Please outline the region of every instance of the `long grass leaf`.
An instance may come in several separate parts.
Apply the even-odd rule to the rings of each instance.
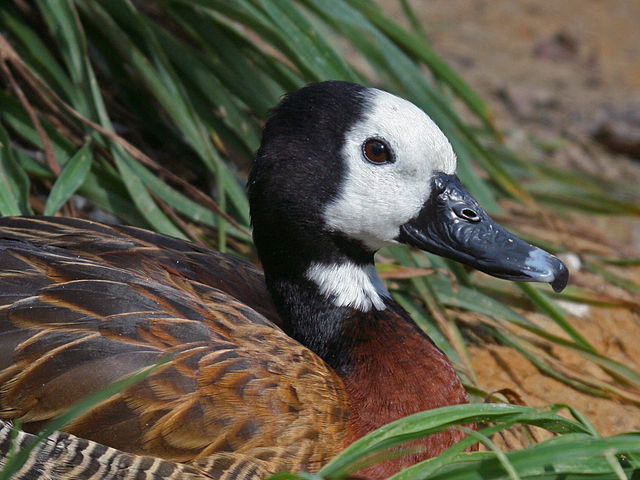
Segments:
[[[612,284],[620,287],[636,295],[640,294],[640,284],[637,283],[629,279],[622,277],[611,272],[605,268],[593,262],[588,262],[586,265],[586,269],[599,275],[608,282]]]
[[[90,77],[90,67],[85,57],[86,53],[86,46],[83,33],[79,27],[79,21],[72,3],[65,0],[37,0],[38,7],[48,27],[50,33],[56,41],[59,53],[63,59],[69,73],[73,88],[71,99],[73,107],[87,118],[97,119],[97,111],[94,104],[91,100],[93,96]]]
[[[530,479],[564,480],[569,479],[575,480],[589,478],[616,478],[606,458],[607,453],[616,454],[635,453],[640,452],[640,433],[603,438],[576,436],[568,436],[550,440],[523,450],[506,453],[507,457],[520,476]],[[463,462],[448,465],[430,479],[463,480],[471,479],[478,480],[488,480],[504,478],[504,471],[501,464],[495,457],[486,455],[476,455],[474,461]],[[633,468],[624,467],[626,478],[632,478]],[[621,462],[620,457],[616,461]]]
[[[36,149],[42,150],[43,146],[40,138],[28,115],[24,110],[17,100],[9,97],[0,92],[0,108],[2,111],[2,121],[9,127],[21,138]],[[64,159],[69,157],[76,149],[73,143],[67,138],[57,132],[46,120],[42,119],[41,124],[52,145],[56,158]]]
[[[0,7],[0,21],[4,28],[10,32],[17,48],[21,55],[21,59],[37,71],[40,76],[47,80],[47,83],[52,86],[65,98],[69,101],[74,96],[75,91],[71,82],[67,75],[56,60],[50,49],[26,23],[19,20],[14,12],[7,3],[3,3]]]
[[[81,86],[82,95],[76,98],[78,111],[86,117],[98,122],[105,128],[112,131],[113,128],[96,81],[95,75],[86,51],[85,37],[79,26],[79,20],[73,6],[67,2],[57,0],[53,2],[39,2],[40,9],[49,23],[49,28],[55,32],[61,40],[59,44],[64,47],[62,52],[75,83]],[[114,145],[111,150],[118,169],[127,188],[135,204],[151,226],[164,233],[181,238],[186,238],[160,210],[145,189],[142,183],[133,173],[128,165],[128,161],[135,161],[118,145]]]
[[[544,312],[548,314],[577,344],[581,345],[584,349],[595,353],[595,349],[590,344],[575,328],[568,323],[560,311],[544,293],[537,290],[530,285],[525,283],[519,283],[518,286],[525,294],[530,299]]]
[[[169,56],[171,61],[183,79],[190,82],[191,87],[187,92],[194,97],[192,102],[197,109],[199,103],[206,99],[208,108],[215,107],[215,115],[209,116],[211,124],[215,122],[214,118],[234,133],[250,154],[257,150],[260,140],[261,132],[254,118],[238,106],[218,77],[217,72],[207,63],[209,59],[200,55],[184,43],[180,43],[176,38],[161,28],[156,28],[156,35]]]
[[[229,24],[229,19],[219,14],[214,10],[202,9],[194,10],[190,4],[177,3],[169,6],[173,17],[192,38],[201,44],[206,54],[201,59],[208,69],[224,86],[230,92],[256,115],[263,116],[274,104],[283,91],[274,88],[274,82],[260,71],[247,55],[251,51],[255,53],[258,49],[248,41],[242,33],[237,28]],[[265,52],[259,52],[265,57]]]
[[[296,63],[299,67],[305,66],[314,72],[315,80],[319,80],[327,78],[357,81],[356,77],[346,63],[324,40],[322,36],[317,34],[313,26],[308,20],[290,0],[284,0],[277,2],[266,0],[259,0],[260,5],[273,21],[278,30],[285,35],[292,51],[294,51],[299,59]]]
[[[499,447],[486,436],[481,433],[468,428],[463,428],[463,431],[468,435],[476,439],[481,444],[488,448],[489,451],[493,453],[495,457],[506,472],[511,480],[520,480],[520,477],[507,456]]]
[[[92,160],[91,145],[88,141],[74,156],[66,163],[60,175],[53,186],[45,204],[44,215],[54,215],[72,196],[84,182],[91,168]]]
[[[29,180],[24,171],[15,160],[11,150],[9,137],[4,127],[0,123],[0,215],[17,215],[31,213],[31,209],[28,202]]]
[[[231,173],[212,144],[207,127],[201,122],[184,92],[184,88],[175,74],[151,29],[146,24],[147,20],[128,3],[124,4],[107,2],[103,5],[119,15],[119,19],[128,21],[146,41],[145,46],[154,55],[150,60],[146,58],[141,50],[136,47],[103,8],[95,3],[86,6],[88,15],[93,19],[94,25],[112,41],[115,48],[133,64],[148,88],[153,92],[157,99],[167,111],[190,144],[197,152],[208,169],[223,177],[230,201],[235,204],[236,210],[241,217],[244,224],[249,225],[248,204],[243,188]]]
[[[397,290],[392,290],[392,296],[409,314],[416,323],[429,337],[447,356],[451,361],[461,363],[458,353],[453,348],[450,344],[447,339],[435,325],[431,319],[426,316],[422,308],[414,303],[409,296],[403,294]]]
[[[499,341],[515,350],[526,358],[543,373],[577,390],[586,392],[599,397],[615,396],[637,404],[640,404],[640,395],[636,392],[630,391],[605,382],[597,379],[589,375],[581,375],[576,372],[571,372],[571,375],[567,375],[558,368],[549,364],[540,354],[539,350],[535,349],[529,342],[505,330],[488,327],[492,330],[492,335]]]
[[[391,423],[378,429],[353,443],[320,470],[318,474],[328,477],[338,476],[347,472],[350,466],[359,459],[376,452],[408,442],[435,432],[440,431],[455,425],[483,422],[502,422],[516,420],[523,423],[539,426],[554,432],[579,432],[588,433],[584,427],[575,422],[554,414],[535,409],[511,405],[485,404],[468,404],[447,407],[421,412]]]

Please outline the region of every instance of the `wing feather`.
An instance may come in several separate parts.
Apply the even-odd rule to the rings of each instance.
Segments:
[[[135,455],[149,455],[180,462],[199,462],[214,472],[226,463],[250,476],[251,472],[295,468],[313,470],[344,446],[347,405],[343,386],[339,378],[314,354],[285,335],[277,325],[278,321],[259,272],[250,264],[174,239],[128,227],[111,227],[74,219],[0,218],[0,352],[5,354],[0,359],[0,416],[6,419],[21,419],[26,430],[31,432],[82,397],[171,354],[172,360],[141,382],[98,405],[68,426],[67,432]]]

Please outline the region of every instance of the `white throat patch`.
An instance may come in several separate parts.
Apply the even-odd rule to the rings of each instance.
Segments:
[[[360,266],[348,262],[341,264],[331,264],[313,263],[305,273],[306,277],[317,285],[322,294],[332,299],[336,306],[351,307],[363,311],[368,311],[374,308],[378,310],[385,310],[384,298],[391,298],[389,293],[385,288],[382,281],[378,275],[374,265]]]

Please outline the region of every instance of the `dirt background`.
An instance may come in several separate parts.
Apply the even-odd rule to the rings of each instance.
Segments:
[[[530,158],[592,173],[607,179],[620,179],[640,187],[640,106],[640,0],[516,0],[502,1],[476,0],[414,0],[409,2],[417,15],[436,51],[452,64],[461,76],[486,99],[509,146]],[[567,403],[578,409],[605,435],[640,429],[640,407],[632,402],[599,398],[573,389],[543,374],[511,348],[495,345],[470,347],[479,385],[488,390],[515,389],[530,407],[552,403]],[[569,320],[600,352],[640,372],[640,314],[637,295],[619,291],[619,295],[637,304],[632,309],[579,306]],[[605,237],[613,237],[627,248],[637,250],[636,258],[640,257],[640,222],[638,218],[598,217],[575,219]],[[599,369],[571,351],[549,346],[549,354],[575,373],[597,380],[607,378]],[[380,5],[401,23],[408,26],[398,1],[386,0]],[[574,267],[571,280],[583,285],[603,281]],[[540,316],[535,321],[555,333],[562,334],[553,322]],[[640,282],[640,268],[627,268],[623,274]],[[596,289],[611,291],[611,286],[596,285]]]

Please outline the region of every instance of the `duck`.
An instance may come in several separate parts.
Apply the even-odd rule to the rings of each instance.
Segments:
[[[342,81],[313,83],[285,95],[269,115],[247,184],[255,247],[262,267],[203,246],[134,227],[61,217],[0,217],[0,416],[4,426],[19,419],[25,439],[86,395],[171,355],[171,359],[142,381],[95,406],[67,425],[59,435],[101,452],[118,452],[126,465],[163,465],[157,478],[187,478],[193,468],[208,478],[257,479],[282,471],[315,471],[353,441],[389,422],[420,411],[468,402],[467,394],[449,360],[390,295],[375,269],[374,254],[384,246],[402,244],[449,258],[505,280],[547,282],[558,292],[568,283],[568,269],[555,256],[516,237],[495,222],[464,187],[456,175],[456,156],[447,138],[426,113],[412,103],[382,90]],[[374,480],[387,477],[405,467],[439,454],[465,435],[451,428],[420,441],[409,454],[365,467],[357,475]],[[95,478],[84,460],[85,471],[46,478]]]

